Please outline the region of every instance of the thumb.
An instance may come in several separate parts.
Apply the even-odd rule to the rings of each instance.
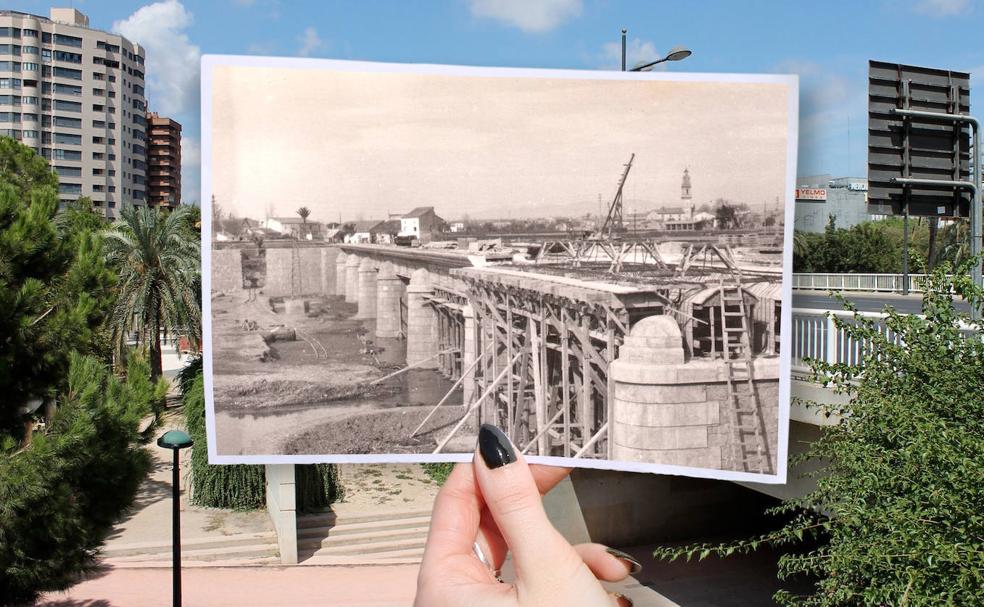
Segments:
[[[541,495],[528,465],[503,432],[493,425],[483,424],[479,430],[478,453],[473,468],[484,501],[513,557],[518,577],[528,582],[546,569],[569,576],[582,562],[576,552],[550,522],[543,507]],[[573,568],[564,572],[567,563]],[[551,563],[549,568],[544,567],[544,563]]]

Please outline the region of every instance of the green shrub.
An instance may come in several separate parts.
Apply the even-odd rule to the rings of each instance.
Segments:
[[[184,407],[187,429],[195,444],[191,455],[192,471],[192,481],[191,502],[200,506],[241,510],[249,510],[263,507],[265,503],[265,480],[264,467],[260,465],[210,465],[208,461],[205,422],[205,410],[203,377],[200,371],[190,385],[190,389],[183,394]]]
[[[295,469],[297,488],[297,509],[302,512],[315,512],[321,510],[342,499],[344,491],[339,479],[337,466],[333,464],[314,464],[312,465],[297,465]]]
[[[135,355],[129,359],[126,380],[118,380],[99,360],[72,352],[69,357],[67,391],[60,400],[60,407],[45,433],[36,433],[30,446],[20,451],[5,450],[0,456],[0,601],[29,602],[41,591],[63,589],[74,583],[80,574],[92,569],[97,550],[116,520],[133,499],[150,463],[138,431],[141,419],[152,411],[152,405],[166,393],[166,383],[150,384],[148,364]]]
[[[453,469],[454,465],[453,463],[426,463],[421,465],[425,473],[439,485],[443,485]]]

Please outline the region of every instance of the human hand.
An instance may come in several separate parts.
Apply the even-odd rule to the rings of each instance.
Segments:
[[[483,425],[479,434],[478,456],[471,463],[456,466],[436,499],[426,548],[418,579],[415,607],[505,607],[541,607],[567,605],[608,607],[632,605],[627,598],[607,593],[598,580],[619,581],[642,568],[632,557],[597,544],[570,545],[548,520],[542,504],[542,496],[567,475],[571,469],[528,465],[502,432],[493,426]],[[508,551],[512,552],[517,581],[510,584],[502,583],[495,577]],[[483,563],[475,553],[477,544],[488,563]]]

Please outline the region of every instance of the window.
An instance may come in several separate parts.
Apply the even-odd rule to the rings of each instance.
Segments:
[[[55,132],[54,135],[54,142],[56,143],[76,145],[82,145],[82,139],[81,135]]]
[[[135,95],[138,95],[143,96],[144,94],[144,87],[134,84],[132,88]]]
[[[115,177],[116,176],[116,172],[115,169],[109,169],[108,171],[108,175],[111,177]]]
[[[115,193],[116,189],[117,188],[113,185],[109,185],[107,191],[111,193]],[[109,201],[109,206],[111,207],[115,206],[115,203],[111,201],[110,203]]]
[[[60,94],[76,96],[82,96],[83,90],[81,86],[56,83],[54,85],[54,92]]]
[[[105,192],[104,188],[105,186],[101,184],[94,184],[93,187],[93,191],[96,192]]]
[[[33,62],[25,62],[21,64],[23,71],[38,71],[40,68],[40,64]]]
[[[42,67],[42,76],[46,78],[50,78],[52,75],[52,70],[51,66],[46,65]]]
[[[55,126],[60,126],[72,128],[82,128],[82,120],[77,118],[73,118],[61,117],[57,116],[53,118],[53,122]]]
[[[106,126],[106,122],[102,120],[93,120],[92,123],[92,127],[95,128],[105,128]]]
[[[39,55],[40,53],[39,47],[35,46],[22,46],[21,49],[21,53],[25,55]]]
[[[75,63],[82,64],[82,56],[81,54],[58,50],[54,50],[54,58],[59,61]]]
[[[94,136],[92,139],[92,143],[97,145],[106,143],[105,142],[105,138],[100,136]]]
[[[57,44],[81,48],[82,46],[82,38],[60,34],[54,34],[54,42]]]
[[[42,61],[49,64],[52,60],[52,51],[49,49],[41,49],[41,53]]]
[[[0,122],[20,122],[21,118],[19,113],[11,112],[0,112]]]
[[[142,72],[135,70],[133,70],[133,75],[137,78],[142,80],[144,78],[144,74]]]
[[[20,45],[10,44],[0,44],[0,54],[19,55],[21,54],[22,47]]]
[[[79,102],[75,102],[56,99],[54,102],[54,108],[58,110],[74,112],[82,112],[82,104]]]
[[[56,173],[60,176],[81,177],[81,168],[77,167],[73,167],[55,166],[54,169]]]
[[[82,160],[81,151],[75,150],[54,149],[53,151],[55,159],[64,160]]]
[[[47,32],[42,32],[42,42],[46,43],[50,43],[52,40],[52,34]]]
[[[105,171],[101,168],[93,168],[92,170],[92,174],[95,175],[99,176],[104,175]]]
[[[7,61],[0,61],[0,71],[17,72],[21,72],[21,65],[19,62]]]
[[[32,113],[23,113],[22,116],[22,120],[26,122],[38,122],[38,114]]]
[[[0,95],[0,105],[20,105],[22,99],[20,96],[12,95]]]
[[[107,143],[109,145],[115,145],[116,143],[116,142],[115,138],[108,138]]]
[[[53,75],[57,77],[67,78],[71,79],[80,80],[82,79],[82,74],[81,70],[59,67],[54,67],[53,71]]]
[[[110,98],[116,98],[116,93],[113,91],[109,91],[107,95],[109,99]]]
[[[17,129],[0,129],[0,135],[19,139],[21,136],[21,130]]]
[[[93,75],[93,79],[99,81],[103,80],[105,79],[105,75],[104,73],[94,72]]]
[[[116,112],[116,108],[111,106],[107,106],[106,109],[107,112],[111,114],[115,114]]]
[[[22,84],[22,80],[18,78],[0,78],[0,89],[20,89]]]
[[[24,105],[38,105],[38,97],[34,96],[24,96],[20,98]]]
[[[0,27],[0,37],[13,38],[21,38],[21,31],[19,28],[7,27]]]
[[[92,159],[97,160],[103,160],[105,156],[105,154],[101,152],[93,152],[92,155]]]
[[[38,31],[33,29],[23,29],[22,32],[22,36],[24,37],[33,38],[37,38],[38,36]]]
[[[109,75],[108,76],[108,81],[111,83],[115,83],[116,81],[116,76],[111,74]]]
[[[59,182],[59,193],[70,193],[74,194],[81,193],[82,189],[81,184]]]
[[[108,160],[110,161],[114,161],[116,160],[116,156],[115,153],[109,153],[108,156]]]
[[[23,137],[28,138],[37,139],[40,133],[36,130],[24,130],[22,131]]]
[[[104,89],[94,88],[93,91],[93,95],[98,96],[103,96],[105,95],[105,91]]]

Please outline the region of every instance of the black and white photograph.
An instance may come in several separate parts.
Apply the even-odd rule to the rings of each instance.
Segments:
[[[784,483],[789,417],[789,316],[793,195],[797,137],[797,82],[795,76],[532,70],[211,56],[203,61],[203,220],[204,344],[210,460],[216,463],[468,461],[481,423],[497,425],[531,462]]]

